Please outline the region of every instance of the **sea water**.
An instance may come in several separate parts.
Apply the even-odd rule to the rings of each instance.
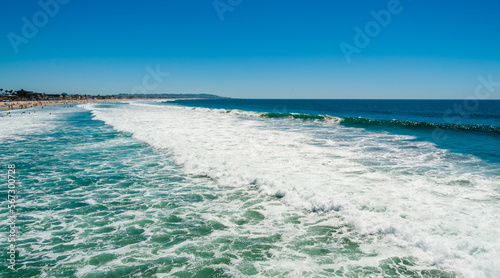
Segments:
[[[160,100],[50,107],[2,112],[0,142],[1,161],[5,179],[0,224],[2,228],[2,277],[386,277],[499,277],[500,243],[500,163],[500,101],[480,101],[475,108],[460,101],[303,100]],[[8,268],[8,236],[7,165],[16,164],[17,207],[16,273]]]

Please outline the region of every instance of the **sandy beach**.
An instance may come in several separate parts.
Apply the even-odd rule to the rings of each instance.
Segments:
[[[20,101],[4,102],[0,102],[0,110],[8,109],[6,110],[20,109],[34,107],[41,107],[51,105],[56,105],[79,104],[85,103],[106,102],[112,102],[121,101],[125,100],[116,98],[114,99],[98,99],[94,100],[90,99],[80,100],[53,100],[31,101]]]

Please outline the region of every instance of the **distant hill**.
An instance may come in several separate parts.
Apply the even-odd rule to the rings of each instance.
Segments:
[[[223,97],[211,94],[119,94],[118,96],[130,97],[143,98],[194,98],[213,99],[219,99],[226,98],[228,97]]]

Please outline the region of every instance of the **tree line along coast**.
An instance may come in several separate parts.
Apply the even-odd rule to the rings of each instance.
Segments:
[[[96,102],[105,102],[129,100],[152,99],[169,99],[192,98],[217,99],[222,97],[210,94],[131,94],[103,95],[69,94],[65,93],[55,94],[40,93],[32,91],[28,91],[23,89],[19,90],[5,90],[0,88],[0,109],[6,109],[11,110],[50,105],[73,104]]]

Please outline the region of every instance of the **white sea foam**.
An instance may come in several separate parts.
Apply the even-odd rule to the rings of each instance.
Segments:
[[[87,106],[97,120],[101,120],[120,131],[129,133],[157,148],[168,150],[187,173],[209,176],[225,186],[256,186],[261,193],[282,198],[284,202],[296,208],[335,214],[361,234],[382,236],[386,242],[405,248],[422,263],[444,267],[466,277],[495,277],[500,275],[500,267],[494,263],[500,260],[500,243],[497,236],[500,226],[498,199],[498,177],[490,176],[477,158],[452,154],[429,143],[412,141],[412,137],[345,127],[334,123],[328,126],[287,120],[260,119],[251,113],[172,106],[141,104],[104,108],[97,104]]]
[[[26,135],[42,134],[54,129],[57,127],[57,122],[64,111],[58,110],[54,110],[52,107],[43,109],[39,108],[31,108],[19,110],[0,110],[0,142],[7,140],[16,140]]]

